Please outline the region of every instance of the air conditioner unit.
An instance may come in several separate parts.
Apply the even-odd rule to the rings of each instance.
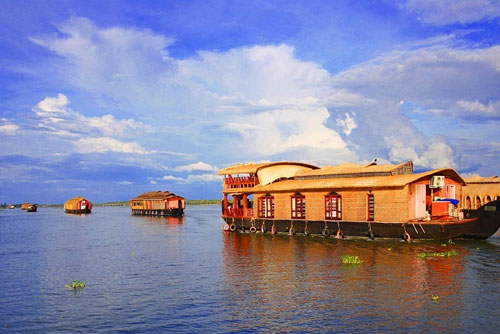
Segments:
[[[443,188],[445,185],[445,177],[443,176],[432,176],[431,179],[430,184],[430,188]]]

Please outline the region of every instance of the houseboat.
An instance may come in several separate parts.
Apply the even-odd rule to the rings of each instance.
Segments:
[[[64,208],[66,213],[75,214],[87,214],[91,213],[92,207],[92,203],[88,200],[82,197],[75,197],[71,199],[64,203]]]
[[[472,209],[477,209],[488,203],[496,200],[500,200],[500,177],[496,176],[489,177],[473,176],[474,177],[465,178],[466,184],[463,188],[462,195],[461,208],[469,210]]]
[[[26,209],[27,212],[37,212],[37,205],[33,204],[30,204]]]
[[[465,180],[452,168],[438,169],[414,174],[412,161],[397,165],[378,165],[374,163],[363,165],[348,163],[320,168],[309,164],[293,162],[276,162],[256,164],[239,164],[218,171],[223,177],[222,217],[225,222],[223,230],[271,233],[283,232],[292,235],[297,233],[342,237],[384,238],[403,239],[409,241],[416,239],[434,239],[443,240],[457,238],[485,239],[494,234],[500,226],[500,200],[492,201],[475,209],[461,209],[459,205]]]
[[[181,216],[184,214],[185,204],[185,198],[182,197],[168,191],[154,191],[152,192],[147,192],[140,195],[130,201],[130,205],[133,215],[162,216]]]
[[[23,210],[27,210],[29,206],[33,205],[30,203],[24,203],[22,204],[21,205],[21,209]]]

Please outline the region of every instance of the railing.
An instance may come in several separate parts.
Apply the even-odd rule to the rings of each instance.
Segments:
[[[230,175],[224,179],[224,188],[226,189],[243,188],[249,188],[253,187],[258,184],[258,178],[254,175],[239,177],[233,177]]]
[[[253,208],[247,208],[246,211],[242,208],[226,208],[224,216],[227,217],[233,217],[238,218],[249,217],[253,217]]]

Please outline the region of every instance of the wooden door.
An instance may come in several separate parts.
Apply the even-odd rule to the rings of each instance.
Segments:
[[[426,185],[424,184],[417,184],[416,186],[415,207],[415,218],[422,218],[426,216]]]

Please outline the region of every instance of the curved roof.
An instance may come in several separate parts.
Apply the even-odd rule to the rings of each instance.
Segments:
[[[222,169],[218,172],[218,175],[239,174],[254,174],[260,169],[273,166],[280,165],[294,165],[311,168],[312,169],[318,169],[319,167],[310,164],[298,162],[290,162],[285,161],[281,162],[256,163],[238,164]]]
[[[465,180],[467,184],[484,183],[500,183],[500,179],[498,176],[486,177],[476,176],[471,177],[465,178]]]
[[[175,197],[179,197],[182,198],[182,197],[168,191],[154,191],[150,192],[146,192],[141,194],[133,199],[131,200],[162,200],[171,198]]]
[[[301,171],[297,172],[296,177],[303,178],[315,176],[338,175],[368,174],[409,174],[413,172],[413,163],[410,161],[395,165],[390,164],[382,165],[378,165],[375,163],[371,163],[367,165],[362,165],[350,162],[346,162],[335,166],[325,166],[319,169],[307,171]]]
[[[429,171],[423,173],[399,175],[377,176],[351,177],[339,178],[306,179],[298,180],[283,180],[263,186],[260,185],[253,188],[255,192],[280,191],[299,191],[323,189],[375,188],[381,188],[402,187],[410,183],[415,182],[423,178],[437,174],[451,178],[460,183],[465,185],[465,181],[454,169],[448,168]]]
[[[88,202],[91,202],[86,199],[82,197],[77,196],[65,202],[64,205],[65,208],[69,207],[73,205],[75,205],[79,202],[84,200]]]

